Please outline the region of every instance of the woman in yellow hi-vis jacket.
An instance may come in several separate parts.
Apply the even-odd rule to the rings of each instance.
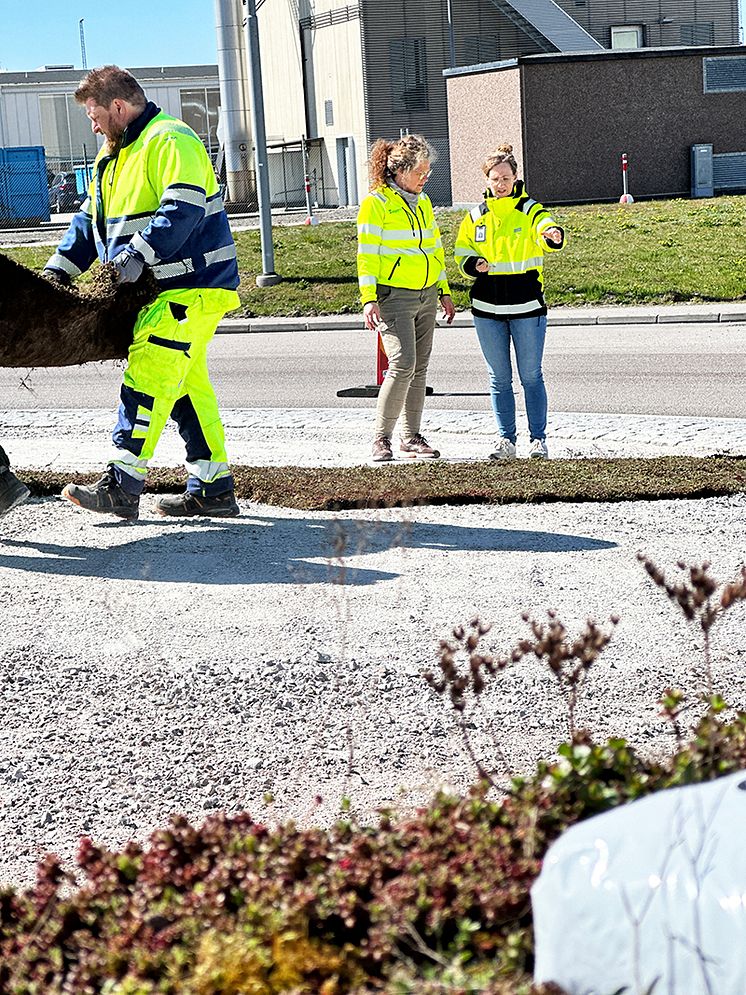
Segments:
[[[357,267],[366,327],[380,333],[389,365],[378,399],[372,457],[375,462],[393,460],[392,435],[399,416],[403,414],[400,435],[400,454],[409,457],[439,457],[439,452],[428,444],[420,432],[426,387],[426,376],[433,340],[438,297],[449,324],[455,313],[446,276],[443,246],[430,199],[422,191],[430,173],[431,150],[422,135],[408,135],[397,141],[378,140],[372,147],[370,163],[371,193],[363,200],[358,216],[358,244]]]
[[[543,254],[560,249],[564,243],[564,233],[544,207],[526,194],[522,180],[517,180],[517,166],[511,145],[502,145],[481,166],[487,179],[486,198],[463,218],[454,250],[460,271],[475,280],[471,290],[472,312],[476,331],[489,372],[492,404],[500,437],[497,449],[489,458],[499,460],[516,457],[516,416],[510,350],[512,341],[525,400],[530,436],[529,457],[548,458],[546,441],[547,397],[542,370],[547,311],[543,295]]]

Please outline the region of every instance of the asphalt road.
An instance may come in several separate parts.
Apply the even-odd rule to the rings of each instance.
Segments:
[[[545,361],[545,375],[553,411],[637,414],[664,414],[709,417],[744,417],[743,400],[746,395],[746,326],[740,324],[683,323],[650,325],[560,326],[549,328]],[[373,405],[374,400],[336,397],[337,389],[372,383],[376,372],[373,336],[362,329],[353,331],[240,334],[219,334],[212,345],[211,369],[221,405],[227,408],[282,407],[341,407]],[[89,364],[85,367],[64,369],[0,370],[2,408],[109,408],[116,403],[122,369],[115,364]],[[430,402],[434,407],[485,411],[489,405],[486,373],[473,328],[438,328],[428,381],[436,392]]]

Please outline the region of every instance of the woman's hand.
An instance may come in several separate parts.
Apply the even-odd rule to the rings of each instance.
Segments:
[[[441,295],[440,302],[447,323],[451,325],[456,313],[455,308],[450,295]]]
[[[487,273],[489,267],[487,262],[484,258],[479,258],[475,265],[476,271],[479,273]]]
[[[377,301],[373,301],[366,304],[364,308],[364,316],[365,326],[370,330],[377,331],[378,327],[382,322],[382,318],[379,305]]]
[[[556,227],[551,227],[542,233],[543,237],[548,241],[558,244],[562,243],[562,232]]]

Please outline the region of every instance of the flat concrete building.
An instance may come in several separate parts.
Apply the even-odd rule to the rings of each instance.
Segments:
[[[621,156],[627,154],[630,192],[636,197],[689,196],[692,188],[692,146],[712,146],[715,173],[713,183],[715,190],[746,190],[746,48],[733,46],[524,56],[495,64],[447,71],[453,201],[458,205],[477,202],[485,185],[480,164],[498,143],[511,143],[531,195],[547,203],[575,203],[618,199],[623,190]]]

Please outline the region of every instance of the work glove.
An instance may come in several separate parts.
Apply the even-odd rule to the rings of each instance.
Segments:
[[[112,260],[110,264],[113,269],[115,282],[121,284],[132,283],[136,282],[142,273],[144,266],[144,261],[125,248]]]
[[[45,267],[41,275],[51,283],[65,287],[69,287],[71,284],[71,278],[69,274],[62,270],[50,267]]]

